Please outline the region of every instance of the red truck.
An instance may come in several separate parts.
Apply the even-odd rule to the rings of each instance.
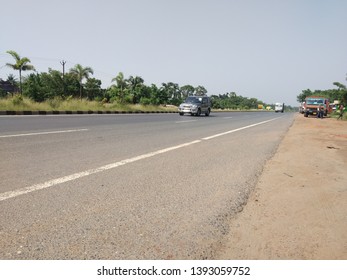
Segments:
[[[317,115],[318,109],[323,107],[324,112],[324,116],[327,116],[328,113],[331,113],[332,109],[331,110],[329,99],[325,97],[319,96],[308,96],[307,98],[306,96],[304,107],[304,116],[307,117],[310,115]]]

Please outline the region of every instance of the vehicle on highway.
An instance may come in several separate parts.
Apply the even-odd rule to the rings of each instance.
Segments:
[[[205,96],[190,96],[186,98],[186,99],[183,103],[179,105],[178,109],[179,113],[181,116],[185,114],[186,113],[191,115],[200,116],[201,114],[205,114],[205,116],[209,116],[211,111],[211,102],[209,97]]]
[[[329,99],[325,97],[319,96],[308,96],[307,98],[306,96],[305,103],[304,116],[307,117],[310,115],[317,115],[318,113],[318,108],[324,107],[323,108],[324,112],[324,116],[327,116],[328,113],[331,113],[332,109],[331,110]]]
[[[283,114],[284,110],[284,103],[275,103],[275,112],[277,113],[278,112],[282,112]]]

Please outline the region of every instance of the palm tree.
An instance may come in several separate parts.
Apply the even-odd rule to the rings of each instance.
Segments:
[[[127,82],[124,78],[124,74],[121,72],[119,72],[117,76],[110,81],[112,82],[116,82],[116,87],[119,89],[120,101],[122,104],[124,101],[124,90],[127,86]]]
[[[134,76],[130,76],[127,80],[129,84],[129,85],[133,90],[138,86],[143,84],[144,82],[145,81],[141,78],[143,77],[138,76],[132,77]]]
[[[205,87],[199,85],[199,86],[195,88],[195,95],[198,96],[206,96],[207,92],[207,89],[206,91]]]
[[[130,76],[126,81],[127,81],[129,89],[131,92],[133,96],[133,104],[135,104],[139,101],[140,97],[141,96],[137,96],[140,94],[140,88],[144,85],[144,81],[141,77],[137,76],[133,77],[134,76]]]
[[[169,82],[167,83],[162,83],[162,87],[161,88],[166,94],[169,99],[174,99],[181,98],[181,93],[179,85],[177,83]]]
[[[180,86],[180,90],[182,94],[182,96],[181,97],[185,99],[186,98],[189,96],[192,96],[194,94],[195,88],[191,85],[186,85],[181,87]]]
[[[83,87],[82,82],[84,78],[87,79],[89,78],[89,74],[93,74],[93,69],[90,67],[85,67],[85,69],[82,65],[78,64],[74,66],[76,67],[70,69],[70,72],[76,75],[80,85],[80,99],[82,99],[82,89]]]
[[[27,63],[31,63],[30,59],[26,57],[22,57],[22,58],[14,51],[10,50],[6,52],[11,55],[15,60],[15,64],[13,64],[7,63],[6,66],[10,67],[15,70],[19,70],[20,94],[22,94],[22,71],[33,70],[35,70],[34,66]]]

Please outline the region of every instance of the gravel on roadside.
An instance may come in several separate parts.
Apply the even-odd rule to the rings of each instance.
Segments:
[[[294,123],[281,143],[275,155],[267,163],[255,189],[252,193],[245,208],[230,222],[230,229],[225,247],[221,251],[216,259],[262,259],[266,260],[283,259],[333,259],[347,259],[347,122],[330,118],[319,119],[315,118],[306,118],[298,114],[295,119]]]

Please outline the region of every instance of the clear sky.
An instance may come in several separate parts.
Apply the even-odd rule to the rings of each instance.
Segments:
[[[347,64],[347,0],[59,0],[10,0],[0,0],[0,78],[5,79],[9,73],[19,75],[3,65],[14,61],[5,51],[14,50],[22,56],[28,57],[39,72],[47,72],[49,67],[58,70],[62,70],[61,60],[67,61],[66,66],[67,71],[77,63],[94,68],[94,77],[102,81],[102,87],[108,87],[113,77],[122,71],[126,77],[140,75],[148,86],[153,83],[159,86],[164,82],[174,82],[182,86],[188,84],[195,86],[202,85],[208,90],[208,94],[222,94],[233,91],[245,97],[254,97],[267,103],[284,102],[290,105],[297,105],[296,97],[304,89],[325,89],[334,88],[332,83],[336,81],[346,84]]]

